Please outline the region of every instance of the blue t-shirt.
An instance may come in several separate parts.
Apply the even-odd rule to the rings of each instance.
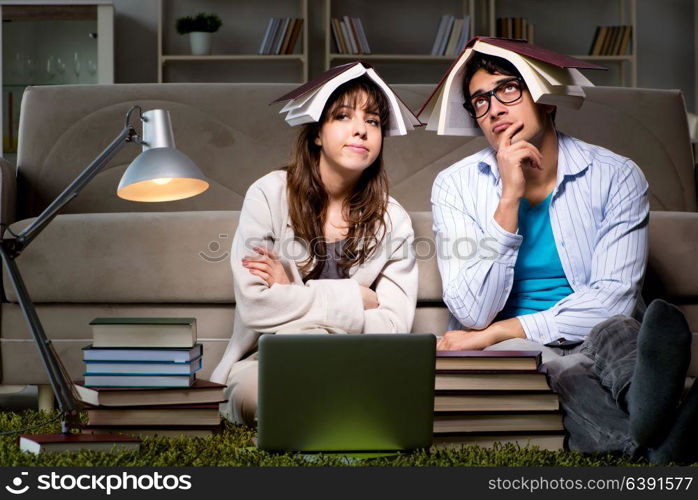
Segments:
[[[553,234],[550,220],[549,209],[552,198],[552,191],[545,200],[533,207],[524,197],[520,202],[518,214],[519,234],[524,237],[519,249],[514,271],[514,280],[512,288],[504,308],[499,314],[498,319],[506,319],[549,309],[556,303],[573,292],[565,275],[558,253]]]

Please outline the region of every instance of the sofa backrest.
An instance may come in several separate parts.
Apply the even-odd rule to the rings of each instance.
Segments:
[[[93,160],[121,129],[126,111],[136,103],[145,109],[164,108],[171,112],[177,146],[197,163],[211,181],[211,188],[204,194],[190,199],[167,203],[149,204],[124,201],[116,197],[116,187],[123,172],[140,150],[128,144],[62,213],[88,213],[220,210],[239,210],[247,188],[255,179],[287,162],[296,133],[278,113],[280,106],[269,106],[270,101],[294,88],[294,84],[198,84],[138,84],[28,87],[23,98],[19,129],[17,219],[35,216],[55,198],[85,166]],[[650,203],[653,210],[694,211],[698,210],[692,155],[683,99],[678,91],[614,88],[590,88],[584,106],[578,111],[558,109],[557,124],[562,131],[630,157],[640,165],[650,183]],[[456,161],[487,146],[482,137],[441,137],[421,129],[405,137],[391,137],[386,140],[385,162],[391,181],[391,193],[409,210],[430,210],[430,187],[437,173]],[[396,85],[395,89],[412,109],[417,109],[433,87],[426,85]]]

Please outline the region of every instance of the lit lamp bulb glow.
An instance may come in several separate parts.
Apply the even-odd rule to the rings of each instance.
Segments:
[[[207,190],[209,184],[202,172],[186,155],[176,149],[169,114],[166,110],[150,110],[142,114],[143,126],[143,150],[139,156],[135,158],[124,173],[117,189],[117,195],[123,199],[142,202],[162,202],[179,200],[195,196]]]

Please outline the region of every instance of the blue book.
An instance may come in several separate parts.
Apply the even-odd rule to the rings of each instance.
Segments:
[[[83,386],[87,387],[97,387],[101,388],[112,387],[159,387],[166,388],[189,387],[193,385],[195,380],[195,375],[171,375],[163,376],[141,375],[134,376],[124,375],[86,375]]]
[[[203,352],[202,344],[197,344],[190,348],[97,348],[91,345],[83,347],[83,358],[85,362],[92,361],[130,361],[187,363],[201,356]]]
[[[86,367],[85,375],[137,375],[158,376],[181,375],[191,375],[198,371],[202,368],[202,356],[186,363],[160,362],[107,361],[85,361]]]

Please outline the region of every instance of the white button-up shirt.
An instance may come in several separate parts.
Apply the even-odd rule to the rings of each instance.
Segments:
[[[573,292],[547,310],[518,317],[528,339],[544,344],[561,337],[573,340],[583,339],[594,325],[616,314],[631,315],[638,301],[647,260],[649,204],[647,195],[648,185],[640,169],[633,161],[601,147],[589,144],[558,132],[558,151],[557,180],[549,211],[554,238],[563,268]],[[488,148],[452,165],[437,176],[432,191],[433,228],[437,238],[438,264],[443,284],[443,299],[450,312],[449,329],[485,329],[504,307],[513,283],[515,264],[523,236],[505,231],[493,218],[503,191],[494,149]]]

